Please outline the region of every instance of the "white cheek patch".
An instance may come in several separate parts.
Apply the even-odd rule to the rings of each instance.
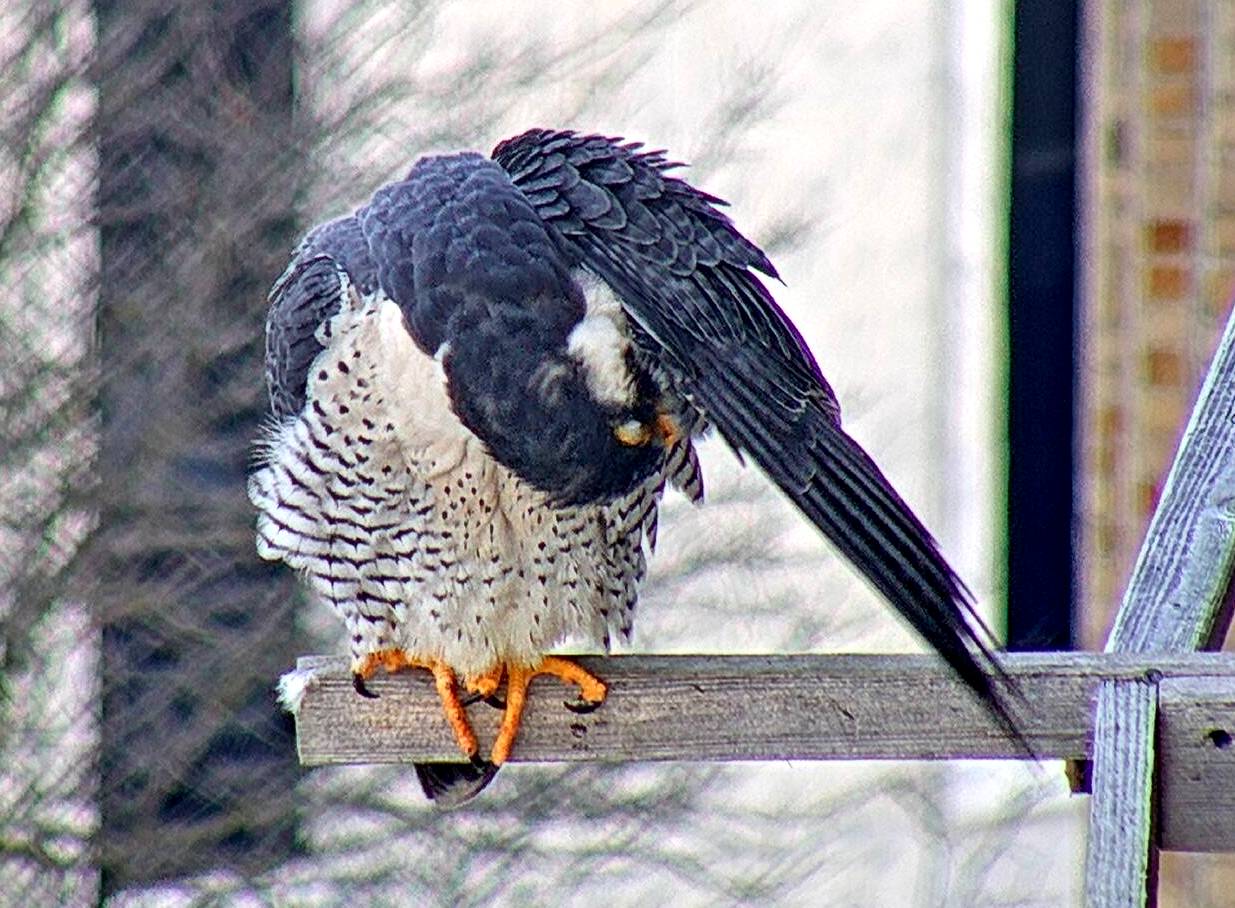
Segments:
[[[633,405],[635,394],[634,384],[626,362],[627,340],[608,318],[601,316],[593,317],[589,316],[579,323],[569,335],[567,348],[570,355],[582,364],[589,392],[599,402],[621,406]]]
[[[625,316],[620,304],[610,288],[601,280],[588,272],[576,271],[573,276],[583,289],[586,303],[586,313],[567,338],[567,353],[582,365],[589,391],[598,402],[624,407],[633,405],[637,393],[627,360],[630,343]]]

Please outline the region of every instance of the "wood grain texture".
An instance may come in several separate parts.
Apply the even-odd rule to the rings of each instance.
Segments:
[[[579,659],[610,684],[609,698],[599,710],[583,716],[567,711],[561,704],[570,692],[553,680],[536,680],[513,761],[1025,758],[1025,754],[991,721],[987,712],[939,660],[928,656],[801,655],[797,656],[633,656]],[[297,671],[306,688],[296,717],[300,759],[306,765],[444,760],[458,755],[427,672],[376,676],[368,685],[380,698],[368,701],[353,692],[345,658],[316,656],[299,659]],[[1235,687],[1235,655],[1215,654],[1151,657],[1072,653],[1007,655],[1005,665],[1024,697],[1017,714],[1026,737],[1040,758],[1086,758],[1092,754],[1093,709],[1100,683],[1163,677],[1211,678]],[[481,702],[468,711],[482,742],[491,741],[501,714]]]
[[[1235,851],[1235,687],[1228,681],[1216,678],[1182,677],[1162,680],[1159,696],[1159,829],[1162,846],[1181,851]]]
[[[1231,617],[1223,607],[1235,563],[1235,315],[1228,324],[1180,444],[1107,645],[1107,651],[1132,652],[1192,651],[1206,647],[1224,638]]]
[[[1235,314],[1228,323],[1186,430],[1140,552],[1106,648],[1108,653],[1155,653],[1192,651],[1222,641],[1231,616],[1227,604],[1235,546]],[[1098,703],[1099,725],[1093,762],[1090,837],[1087,859],[1086,904],[1100,908],[1151,904],[1156,901],[1153,779],[1156,772],[1153,719],[1158,694],[1138,682],[1114,682],[1104,685]]]
[[[1128,908],[1145,905],[1157,888],[1154,884],[1156,856],[1153,840],[1153,778],[1158,686],[1152,679],[1102,681],[1098,695],[1095,726],[1096,758],[1093,777],[1086,868],[1086,904],[1098,908]]]
[[[1023,758],[1023,754],[992,725],[986,713],[938,661],[928,656],[806,656],[582,658],[583,662],[610,682],[610,698],[596,713],[580,716],[562,708],[564,689],[547,680],[536,682],[513,761]],[[1041,758],[1085,759],[1094,753],[1094,719],[1123,748],[1153,748],[1153,692],[1162,689],[1157,730],[1161,758],[1160,843],[1162,848],[1190,851],[1235,851],[1235,653],[1156,656],[1060,653],[1008,655],[1007,668],[1026,698],[1022,713],[1026,734]],[[305,686],[296,722],[301,760],[307,766],[343,763],[391,763],[454,758],[454,745],[427,673],[413,672],[371,681],[379,700],[361,699],[352,688],[345,657],[300,658],[296,673]],[[1121,879],[1143,889],[1151,866],[1144,809],[1150,779],[1145,773],[1095,779],[1095,801],[1102,811],[1090,849],[1091,876],[1109,905]],[[484,703],[468,711],[483,741],[491,741],[500,715]],[[1114,848],[1127,830],[1136,830],[1137,848]]]

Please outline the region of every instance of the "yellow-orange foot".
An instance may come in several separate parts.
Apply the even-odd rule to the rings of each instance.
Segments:
[[[499,662],[487,671],[477,675],[468,676],[464,680],[464,686],[470,695],[463,701],[465,706],[482,700],[497,709],[505,709],[505,702],[495,694],[505,674],[506,666]]]
[[[365,687],[365,682],[375,674],[378,668],[384,668],[387,674],[410,668],[426,669],[432,673],[444,713],[460,749],[470,761],[477,760],[479,750],[477,738],[467,718],[464,706],[460,699],[455,672],[441,660],[424,660],[411,658],[406,653],[396,650],[386,650],[366,655],[353,673],[353,685],[358,693],[367,697],[377,697]]]
[[[578,686],[580,693],[579,699],[566,703],[567,707],[580,712],[590,711],[601,705],[606,697],[607,689],[605,683],[573,661],[559,657],[549,656],[533,667],[506,665],[507,685],[506,706],[502,722],[489,759],[497,767],[508,759],[521,724],[522,715],[525,708],[528,687],[533,678],[539,675],[552,675],[566,683]]]

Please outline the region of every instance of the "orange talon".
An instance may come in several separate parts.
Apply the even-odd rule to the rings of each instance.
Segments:
[[[535,675],[551,675],[558,678],[565,683],[578,686],[583,700],[596,706],[604,701],[607,693],[607,685],[574,661],[562,657],[546,656],[534,670]]]
[[[578,685],[584,708],[594,708],[603,702],[608,691],[605,683],[573,661],[561,657],[547,656],[533,668],[512,665],[507,667],[507,684],[506,707],[498,734],[491,752],[491,762],[496,766],[503,764],[509,757],[519,730],[526,701],[527,690],[532,679],[539,675],[553,675],[568,684]]]
[[[507,683],[506,706],[501,724],[491,752],[490,761],[496,766],[500,766],[508,759],[521,724],[522,714],[525,707],[527,689],[534,674],[532,670],[522,667],[511,666],[508,672]]]
[[[485,672],[474,676],[470,676],[465,679],[465,686],[467,690],[483,699],[493,696],[500,684],[506,667],[499,662]]]
[[[468,721],[464,707],[460,700],[454,672],[440,660],[426,666],[433,673],[437,691],[442,702],[444,712],[455,736],[457,744],[469,761],[477,756],[479,749],[477,738]]]
[[[404,651],[391,649],[365,654],[358,668],[354,669],[354,676],[360,677],[361,681],[371,679],[378,669],[383,668],[389,675],[406,668],[430,668],[429,664],[423,661],[411,659]]]
[[[364,686],[364,682],[373,676],[378,668],[384,668],[387,673],[392,673],[408,668],[424,668],[432,673],[445,716],[450,726],[460,749],[469,760],[475,758],[479,750],[478,742],[467,718],[464,707],[460,699],[455,675],[452,669],[440,660],[428,660],[414,659],[401,650],[385,650],[367,654],[353,673],[354,683],[358,693],[372,697]]]

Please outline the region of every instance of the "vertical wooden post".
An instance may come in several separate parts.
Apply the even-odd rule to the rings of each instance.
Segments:
[[[1098,908],[1129,908],[1155,905],[1157,853],[1152,837],[1156,828],[1154,799],[1155,743],[1157,711],[1157,684],[1150,679],[1105,682],[1099,690],[1095,728],[1095,741],[1110,742],[1095,755],[1087,862],[1086,904]]]
[[[1231,621],[1227,603],[1235,555],[1235,378],[1235,319],[1232,315],[1190,419],[1142,548],[1106,649],[1112,653],[1189,652],[1221,642]],[[1087,859],[1087,905],[1103,908],[1152,905],[1156,898],[1154,805],[1156,678],[1143,681],[1118,681],[1104,685],[1098,699],[1098,723],[1094,750],[1090,837]]]

